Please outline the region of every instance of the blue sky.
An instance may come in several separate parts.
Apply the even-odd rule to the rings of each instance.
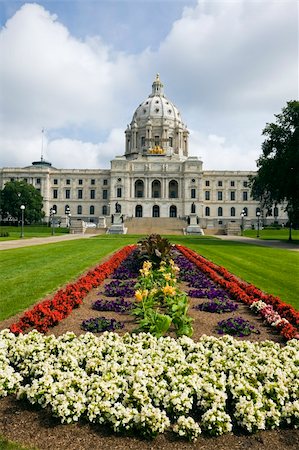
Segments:
[[[130,1],[124,0],[112,1],[51,1],[29,2],[0,0],[0,105],[0,166],[24,166],[39,158],[41,147],[41,129],[45,128],[45,155],[55,167],[74,168],[95,167],[106,168],[113,157],[124,153],[124,131],[138,105],[150,94],[152,81],[158,71],[164,84],[166,96],[175,103],[190,131],[190,154],[202,157],[205,169],[253,170],[260,151],[262,129],[289,100],[298,99],[298,0],[254,0]]]

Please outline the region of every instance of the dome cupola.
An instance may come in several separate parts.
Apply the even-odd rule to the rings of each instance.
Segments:
[[[188,157],[188,137],[189,133],[186,126],[182,122],[180,113],[177,108],[164,94],[164,87],[158,73],[152,85],[152,93],[137,108],[134,114],[130,125],[125,132],[126,136],[126,154],[127,158],[135,158],[139,156],[160,155],[183,157]]]

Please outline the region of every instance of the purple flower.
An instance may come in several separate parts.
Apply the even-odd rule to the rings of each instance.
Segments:
[[[119,298],[119,299],[109,301],[104,299],[99,299],[94,302],[92,306],[92,309],[100,311],[111,311],[123,313],[132,309],[134,307],[133,306],[132,302],[124,300],[123,298]]]
[[[214,299],[212,300],[199,305],[194,306],[193,308],[198,310],[211,312],[212,313],[217,313],[230,312],[234,311],[239,307],[236,303],[226,299],[225,300],[221,299]]]
[[[103,317],[100,317],[96,318],[91,318],[83,321],[81,325],[84,330],[87,331],[92,332],[113,331],[124,327],[124,324],[120,322],[115,319],[110,319]]]
[[[250,335],[252,333],[260,334],[260,332],[252,325],[251,325],[249,321],[244,319],[241,317],[237,317],[235,318],[230,318],[221,321],[217,323],[216,329],[219,334],[228,334],[241,337]]]

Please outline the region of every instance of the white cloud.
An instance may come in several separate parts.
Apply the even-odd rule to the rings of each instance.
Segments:
[[[203,170],[232,170],[232,168],[236,168],[239,170],[256,170],[256,166],[255,162],[258,157],[258,153],[256,149],[249,149],[246,151],[237,145],[231,145],[227,143],[225,137],[211,134],[206,136],[202,133],[195,130],[191,130],[190,133],[189,152],[191,156],[198,156],[203,162]]]
[[[0,151],[1,165],[26,165],[39,158],[41,146],[41,130],[44,126],[52,136],[59,135],[47,144],[47,158],[57,167],[107,167],[114,156],[124,153],[124,131],[136,107],[150,92],[155,72],[160,72],[167,96],[177,104],[187,125],[193,130],[190,139],[191,154],[202,154],[205,169],[253,169],[260,150],[261,132],[267,121],[271,121],[288,100],[298,97],[297,2],[292,0],[250,2],[246,0],[217,2],[199,0],[197,6],[185,8],[182,17],[174,22],[171,30],[155,52],[146,47],[141,53],[119,52],[99,36],[89,36],[88,31],[84,40],[70,34],[66,26],[39,4],[24,4],[7,23],[0,33],[0,86],[1,118]],[[56,130],[77,130],[77,133],[60,135]],[[136,40],[142,31],[131,18],[136,30]],[[92,136],[79,133],[85,128],[92,131]]]

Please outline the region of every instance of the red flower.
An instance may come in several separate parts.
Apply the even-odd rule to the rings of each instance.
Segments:
[[[68,316],[74,308],[78,307],[82,302],[84,298],[91,289],[100,285],[120,264],[134,249],[136,245],[129,245],[117,252],[106,262],[87,272],[87,274],[82,276],[75,282],[67,285],[64,289],[59,289],[51,300],[44,300],[25,313],[18,322],[11,325],[10,329],[13,333],[18,334],[30,328],[34,328],[43,333],[47,332],[50,327],[52,327]]]

